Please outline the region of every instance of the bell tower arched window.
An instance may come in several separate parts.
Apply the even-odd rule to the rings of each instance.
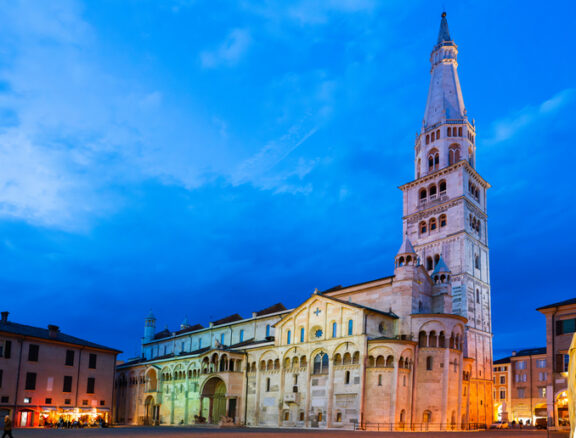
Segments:
[[[419,230],[421,235],[426,233],[427,231],[427,226],[426,222],[422,221],[419,226]]]
[[[440,194],[444,194],[446,191],[447,185],[445,180],[441,180],[439,183],[439,190]]]
[[[461,157],[460,150],[460,146],[456,144],[454,144],[450,146],[449,151],[449,165],[453,164],[459,161],[460,161],[460,155]]]
[[[432,149],[429,153],[428,158],[429,172],[434,171],[439,169],[439,153],[437,149]]]
[[[445,214],[441,214],[439,218],[439,225],[441,229],[447,225],[447,216]]]

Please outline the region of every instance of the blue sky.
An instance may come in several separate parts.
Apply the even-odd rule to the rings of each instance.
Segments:
[[[411,1],[351,0],[235,1],[170,0],[26,1],[0,1],[0,291],[12,320],[35,325],[59,324],[64,332],[125,350],[125,357],[137,354],[145,316],[151,308],[158,318],[158,329],[175,329],[183,319],[203,323],[237,312],[246,316],[276,302],[295,307],[313,291],[392,275],[394,255],[401,242],[401,184],[412,179],[413,141],[422,120],[429,77],[429,55],[437,35],[442,8],[446,6],[451,33],[459,47],[459,72],[468,114],[477,121],[477,170],[494,186],[489,192],[489,225],[495,358],[517,349],[544,345],[544,319],[534,308],[576,296],[572,280],[575,212],[573,172],[576,87],[572,1],[556,2],[546,10],[540,3],[512,1]]]

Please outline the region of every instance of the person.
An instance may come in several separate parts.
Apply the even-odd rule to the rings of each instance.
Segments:
[[[7,438],[5,437],[13,438],[12,431],[12,422],[9,416],[10,415],[6,415],[4,419],[4,432],[2,436],[2,438]]]

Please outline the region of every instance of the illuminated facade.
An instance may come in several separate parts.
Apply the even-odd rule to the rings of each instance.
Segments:
[[[235,315],[210,323],[209,327],[181,325],[180,330],[156,333],[152,314],[146,320],[141,356],[118,367],[116,382],[117,392],[116,421],[130,424],[149,423],[172,424],[229,421],[250,425],[351,428],[354,423],[366,425],[382,422],[395,429],[410,427],[459,429],[473,423],[486,424],[492,422],[492,356],[486,210],[486,183],[475,170],[475,127],[467,118],[457,73],[457,48],[450,37],[444,13],[437,43],[431,54],[432,76],[423,125],[415,145],[415,179],[400,187],[404,195],[403,241],[394,261],[394,275],[365,283],[315,292],[297,308],[288,310],[280,304],[253,314],[249,319]]]
[[[549,365],[546,354],[546,348],[535,348],[513,352],[512,356],[498,360],[494,362],[494,406],[498,414],[495,418],[499,420],[534,425],[537,419],[547,417],[547,384],[549,372]]]
[[[16,427],[44,426],[48,423],[55,423],[61,418],[65,421],[78,421],[92,423],[100,419],[109,422],[113,403],[113,389],[116,358],[118,351],[61,333],[57,326],[51,325],[46,329],[15,323],[8,320],[8,312],[2,312],[0,323],[0,420],[4,420],[5,415],[10,415]]]
[[[541,307],[537,310],[546,316],[546,337],[547,341],[546,356],[549,368],[546,397],[547,395],[548,418],[549,424],[559,427],[568,426],[569,421],[567,391],[568,385],[569,350],[573,336],[576,331],[576,297],[568,300]]]

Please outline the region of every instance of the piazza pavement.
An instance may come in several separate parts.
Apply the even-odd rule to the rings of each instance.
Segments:
[[[13,431],[14,438],[30,438],[51,437],[80,438],[149,437],[178,438],[189,437],[200,438],[204,437],[215,438],[219,437],[232,438],[300,438],[306,437],[323,438],[345,438],[349,437],[384,438],[454,438],[454,434],[459,438],[523,437],[538,438],[568,438],[569,433],[537,430],[502,430],[459,432],[370,432],[359,431],[291,429],[251,428],[225,428],[198,426],[177,426],[175,427],[118,427],[102,429],[17,429]]]

